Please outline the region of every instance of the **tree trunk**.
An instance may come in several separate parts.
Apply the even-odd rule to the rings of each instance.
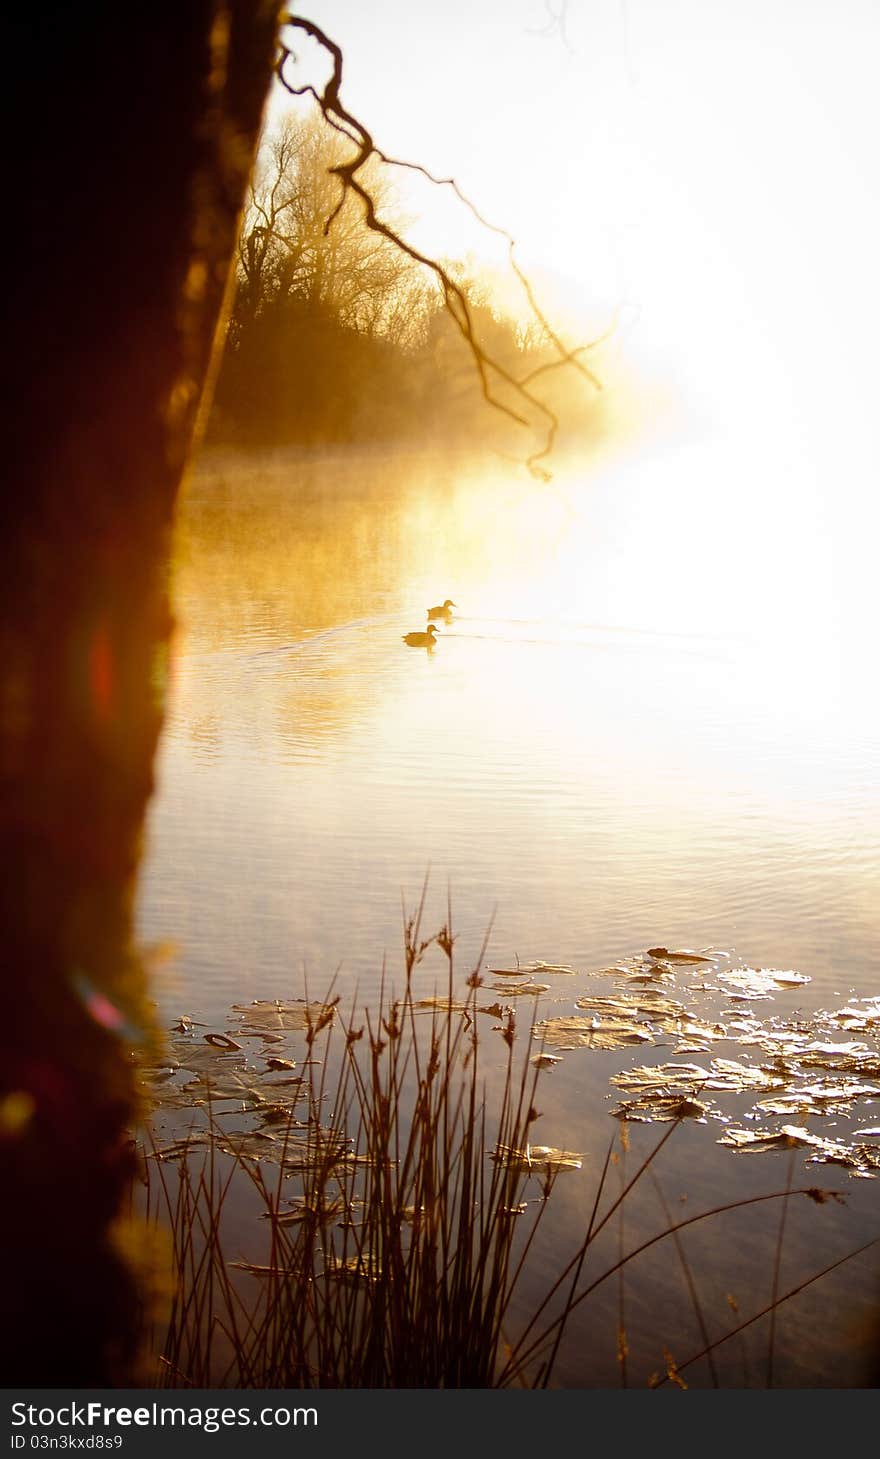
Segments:
[[[0,1155],[4,1312],[2,1374],[6,1386],[87,1386],[132,1381],[137,1302],[134,1269],[120,1249],[116,1227],[132,1165],[129,1131],[137,1105],[131,1048],[154,1034],[142,970],[131,946],[134,888],[161,716],[170,627],[167,572],[174,502],[190,448],[222,309],[240,210],[273,61],[276,7],[256,0],[190,0],[144,10],[137,30],[118,7],[23,6],[6,20],[8,135],[22,142],[7,225],[14,256],[6,277],[11,451],[2,521],[6,602],[3,613],[0,742],[2,785],[2,921],[6,974],[0,1079]]]

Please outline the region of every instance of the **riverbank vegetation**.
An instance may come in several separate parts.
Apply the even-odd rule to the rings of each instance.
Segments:
[[[559,342],[524,291],[518,318],[503,308],[475,259],[441,261],[442,271],[466,303],[466,330],[441,277],[386,235],[365,227],[361,198],[341,188],[339,173],[352,148],[317,112],[289,115],[263,139],[243,218],[236,263],[237,286],[209,430],[210,442],[247,445],[450,440],[503,442],[524,424],[546,429],[549,409],[593,436],[600,431],[602,415],[596,377],[583,369],[568,371],[565,381],[550,367],[560,362]],[[407,229],[389,170],[373,155],[360,175],[379,216],[393,220],[393,234],[405,237]],[[486,392],[503,407],[501,412],[486,411]],[[531,400],[513,382],[527,386]]]
[[[662,1333],[648,1384],[731,1386],[721,1352],[740,1361],[745,1334],[757,1339],[758,1365],[746,1386],[772,1386],[780,1341],[776,1313],[876,1241],[818,1260],[819,1240],[782,1281],[782,1249],[798,1224],[796,1202],[815,1221],[844,1202],[839,1192],[793,1178],[797,1138],[776,1139],[790,1154],[785,1181],[673,1215],[657,1180],[659,1154],[685,1123],[704,1119],[708,1092],[723,1086],[705,1069],[681,1089],[689,1065],[662,1066],[655,1072],[672,1091],[661,1109],[623,1105],[604,1151],[587,1153],[538,1143],[542,1078],[559,1059],[559,1020],[539,1022],[518,1011],[534,1005],[532,975],[510,981],[502,998],[483,975],[483,953],[466,976],[457,973],[449,925],[424,938],[419,913],[405,923],[405,982],[401,997],[384,991],[375,1010],[342,1012],[340,999],[239,1004],[227,1032],[203,1033],[182,1017],[172,1039],[182,1060],[143,1070],[146,1083],[163,1114],[186,1112],[191,1122],[145,1140],[143,1166],[147,1215],[169,1234],[167,1307],[145,1314],[147,1385],[178,1387],[507,1387],[596,1386],[595,1351],[612,1334],[622,1386],[647,1381],[629,1355],[636,1325],[648,1315],[629,1266],[664,1251]],[[730,1219],[750,1235],[761,1296],[746,1313],[731,1296],[720,1313],[707,1298],[694,1240],[707,1224],[722,1242]],[[582,1019],[561,1047],[576,1048],[591,1021],[600,1049],[623,1047],[648,1027],[630,1006]],[[588,1175],[573,1242],[554,1227],[558,1188]],[[440,954],[446,974],[434,995],[420,994],[417,974],[427,954]],[[633,1219],[631,1207],[652,1189],[661,1219]],[[666,1126],[658,1138],[645,1128],[656,1121]]]

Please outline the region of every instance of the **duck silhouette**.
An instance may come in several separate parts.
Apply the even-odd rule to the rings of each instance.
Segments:
[[[452,618],[451,608],[458,606],[451,600],[447,599],[442,605],[436,605],[427,609],[427,616],[429,623],[435,619],[448,621]]]
[[[437,630],[433,623],[429,623],[427,631],[423,632],[416,631],[408,633],[403,636],[403,642],[412,647],[424,647],[430,649],[434,647]]]

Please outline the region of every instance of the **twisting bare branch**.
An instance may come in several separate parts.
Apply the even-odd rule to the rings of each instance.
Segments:
[[[341,181],[340,199],[323,227],[326,236],[351,192],[362,204],[366,226],[433,274],[441,289],[446,307],[466,344],[476,367],[483,397],[493,407],[527,429],[533,423],[491,391],[490,375],[505,382],[521,402],[536,411],[545,423],[544,445],[528,457],[525,464],[533,476],[548,481],[552,475],[539,463],[551,455],[560,423],[555,413],[530,387],[536,377],[566,364],[575,368],[598,390],[602,384],[578,356],[595,347],[601,340],[568,350],[539,307],[531,285],[515,257],[515,240],[507,231],[489,222],[463,193],[453,178],[437,178],[422,166],[388,156],[375,143],[368,129],[341,102],[343,59],[341,48],[312,20],[287,13],[282,16],[280,29],[295,29],[316,42],[332,60],[331,74],[321,90],[312,84],[295,85],[285,74],[289,62],[296,62],[296,55],[281,37],[276,68],[277,78],[291,96],[313,96],[326,122],[349,141],[356,149],[354,157],[329,169]],[[476,335],[472,310],[465,292],[440,262],[416,248],[377,215],[374,197],[357,175],[372,158],[384,164],[418,172],[435,185],[450,187],[480,225],[506,239],[511,268],[523,289],[533,315],[560,357],[518,378],[486,350]]]

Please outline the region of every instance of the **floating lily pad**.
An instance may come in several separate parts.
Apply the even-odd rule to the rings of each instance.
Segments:
[[[692,949],[686,949],[670,950],[664,947],[647,948],[647,956],[654,959],[681,965],[689,965],[712,964],[713,958],[702,954]]]
[[[640,993],[623,993],[611,996],[589,994],[577,999],[574,1006],[602,1015],[634,1016],[640,1012],[655,1020],[664,1018],[678,1019],[687,1017],[684,1005],[653,989],[646,989]]]
[[[657,1066],[642,1066],[622,1071],[618,1074],[611,1076],[610,1083],[623,1089],[663,1092],[667,1094],[677,1090],[680,1095],[705,1085],[710,1076],[709,1070],[698,1065],[665,1063]]]
[[[517,977],[533,977],[536,973],[545,976],[551,975],[558,976],[575,976],[575,970],[569,966],[548,963],[538,959],[524,964],[518,964],[516,968],[492,968],[488,970],[492,976]]]
[[[533,1035],[552,1047],[566,1049],[584,1048],[611,1049],[652,1041],[652,1033],[642,1025],[631,1020],[617,1019],[601,1019],[586,1017],[569,1016],[545,1020],[536,1025]]]
[[[663,964],[655,964],[650,967],[634,971],[629,970],[624,973],[623,977],[624,983],[628,986],[668,986],[674,982],[674,975],[672,969]]]
[[[719,1040],[726,1040],[729,1036],[727,1027],[719,1023],[712,1023],[700,1018],[688,1015],[681,1020],[669,1020],[661,1021],[661,1027],[681,1038],[689,1041],[691,1047]],[[681,1052],[687,1051],[682,1047]]]
[[[226,1263],[231,1268],[241,1270],[260,1277],[299,1277],[303,1274],[299,1268],[282,1267],[277,1265],[252,1263],[244,1260],[236,1260]]]
[[[727,1130],[717,1143],[739,1150],[755,1153],[761,1153],[799,1148],[831,1146],[821,1137],[813,1134],[804,1127],[785,1125],[779,1131],[749,1130],[734,1127]]]
[[[317,1203],[313,1200],[302,1198],[295,1200],[290,1207],[263,1212],[265,1219],[271,1220],[274,1225],[286,1225],[297,1224],[317,1218],[323,1222],[333,1220],[337,1217],[346,1214],[346,1201],[340,1196]]]
[[[651,970],[640,968],[633,963],[620,963],[594,970],[591,976],[604,977],[635,976],[652,976]]]
[[[777,1132],[730,1129],[717,1142],[743,1152],[763,1153],[801,1148],[810,1150],[808,1164],[829,1163],[839,1165],[862,1177],[871,1177],[880,1167],[880,1147],[861,1143],[850,1146],[842,1142],[825,1139],[800,1126],[785,1125]]]
[[[786,1115],[791,1114],[820,1115],[849,1113],[854,1100],[880,1096],[880,1085],[862,1083],[855,1079],[840,1079],[795,1088],[770,1098],[758,1101],[758,1107],[767,1113]]]
[[[876,1030],[880,1033],[880,998],[862,999],[862,1006],[851,1005],[826,1015],[829,1020],[845,1030],[852,1031],[869,1031]]]
[[[237,1052],[241,1051],[242,1046],[225,1034],[209,1033],[205,1035],[205,1041],[213,1047],[220,1049],[225,1052]]]
[[[622,1120],[642,1122],[668,1122],[687,1118],[705,1122],[710,1107],[704,1102],[684,1096],[657,1094],[646,1094],[641,1099],[623,1102],[612,1111],[613,1115]]]
[[[379,1262],[372,1254],[362,1253],[346,1257],[337,1256],[333,1251],[327,1251],[325,1257],[324,1277],[332,1279],[372,1284],[387,1279]]]
[[[550,985],[545,983],[537,983],[530,981],[524,983],[509,985],[495,985],[508,996],[531,995],[536,997],[543,993],[550,991]]]
[[[500,1144],[490,1153],[490,1158],[497,1163],[503,1163],[509,1170],[527,1175],[549,1176],[563,1171],[578,1170],[582,1168],[583,1158],[580,1154],[555,1148],[530,1144],[522,1149]]]
[[[335,1010],[332,1004],[309,1003],[304,1000],[286,1001],[254,1000],[251,1004],[235,1005],[232,1010],[240,1016],[243,1031],[259,1033],[273,1033],[304,1030],[334,1016]]]
[[[205,1146],[209,1140],[208,1132],[195,1131],[182,1138],[161,1147],[157,1147],[147,1152],[147,1158],[153,1158],[160,1161],[176,1160],[184,1157],[194,1148]]]
[[[771,999],[780,988],[800,986],[811,981],[810,977],[792,970],[747,968],[725,971],[718,974],[718,981],[733,990],[728,996],[749,1001]]]
[[[553,1067],[562,1062],[561,1056],[543,1052],[532,1056],[531,1063],[536,1067],[540,1069]]]
[[[747,1091],[777,1088],[784,1083],[784,1076],[777,1072],[753,1065],[748,1065],[735,1060],[715,1059],[712,1063],[710,1072],[705,1087],[713,1091],[738,1093]]]

